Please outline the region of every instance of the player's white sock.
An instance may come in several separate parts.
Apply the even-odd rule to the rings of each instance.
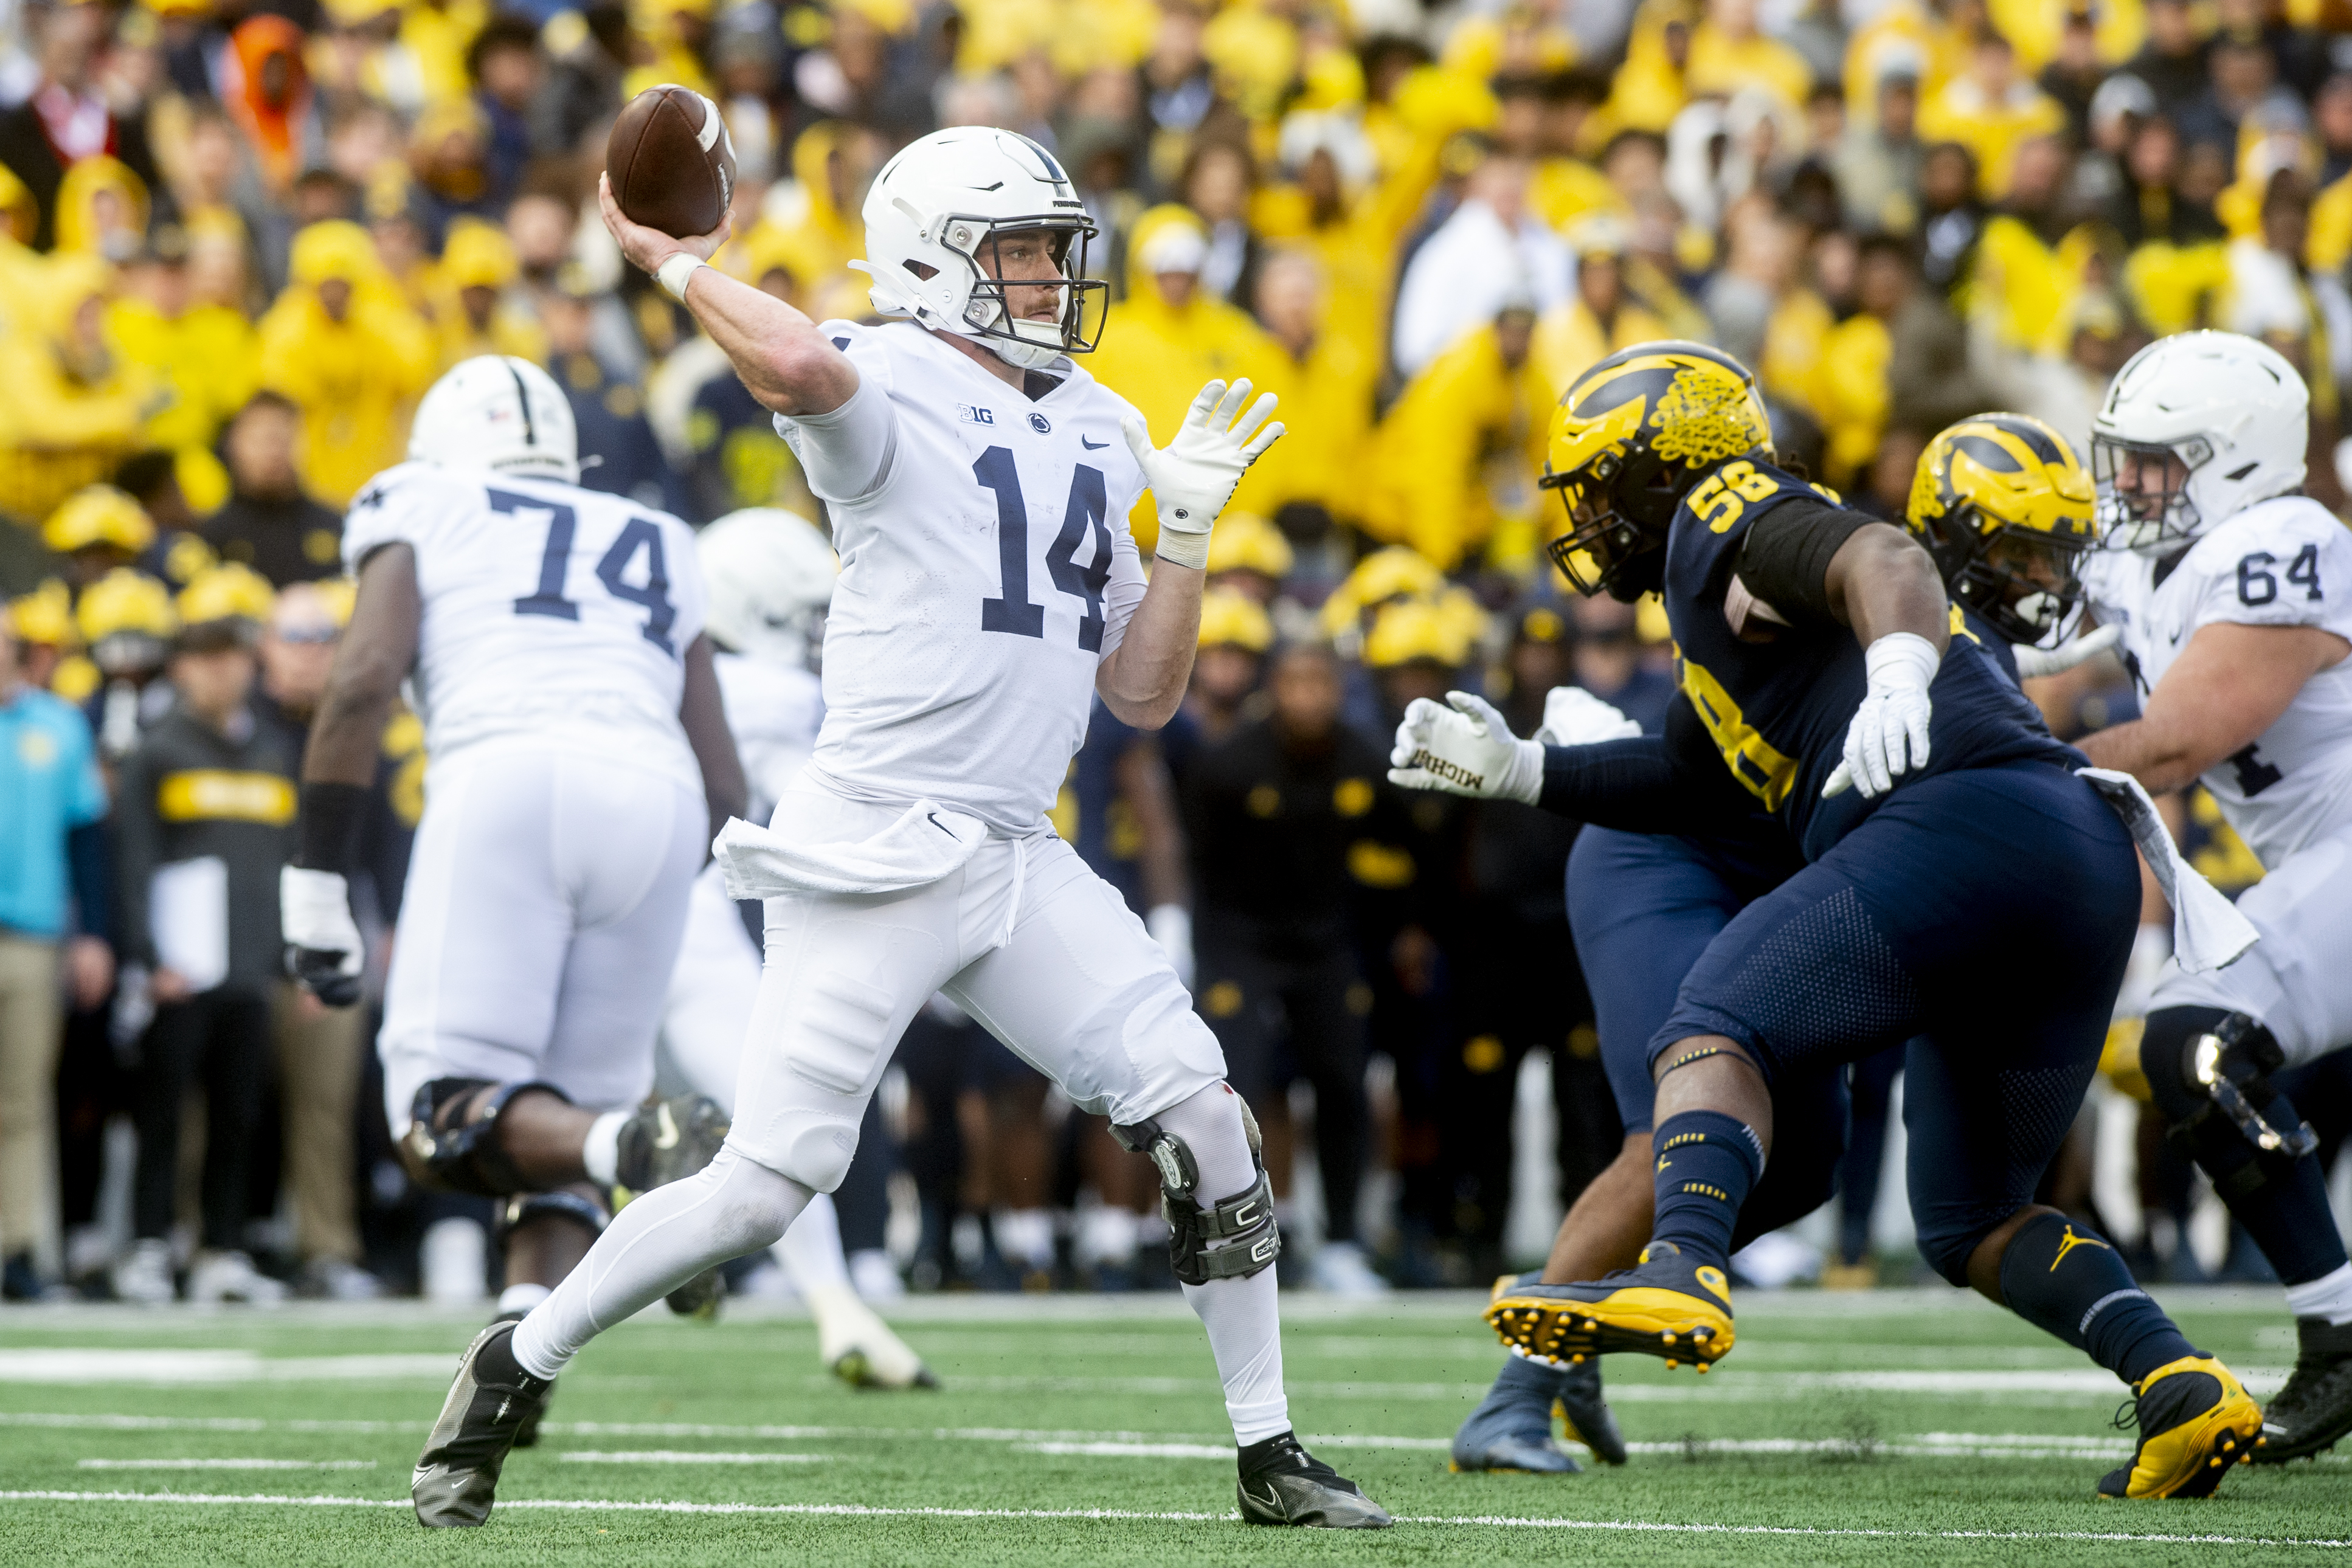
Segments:
[[[2289,1309],[2296,1318],[2322,1318],[2337,1326],[2352,1322],[2352,1263],[2347,1263],[2318,1280],[2284,1288]]]
[[[999,1209],[992,1214],[992,1229],[1001,1253],[1013,1264],[1029,1270],[1051,1269],[1055,1256],[1052,1213],[1042,1208]]]
[[[850,1281],[841,1241],[837,1215],[833,1199],[829,1194],[815,1194],[772,1250],[803,1296],[813,1300],[820,1287],[835,1286],[849,1289]]]
[[[515,1312],[527,1313],[551,1294],[551,1288],[543,1284],[526,1282],[507,1285],[498,1299],[496,1310],[499,1316]]]
[[[617,1180],[617,1143],[620,1132],[629,1118],[626,1113],[614,1112],[600,1115],[593,1124],[586,1135],[583,1152],[583,1163],[588,1180],[600,1186],[610,1186]]]
[[[1283,1382],[1276,1274],[1269,1266],[1246,1278],[1216,1280],[1199,1286],[1184,1285],[1183,1294],[1208,1333],[1238,1445],[1247,1446],[1291,1429]],[[1204,1207],[1247,1190],[1256,1181],[1256,1166],[1249,1152],[1236,1096],[1219,1082],[1157,1116],[1161,1126],[1188,1145],[1201,1174],[1195,1199],[1207,1198]]]
[[[813,1196],[812,1189],[745,1158],[730,1146],[697,1175],[638,1196],[618,1214],[577,1268],[517,1327],[513,1352],[525,1371],[551,1379],[594,1334],[629,1317],[708,1268],[769,1246],[784,1234]]]

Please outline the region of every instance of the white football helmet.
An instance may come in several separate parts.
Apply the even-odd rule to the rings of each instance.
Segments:
[[[2115,377],[2093,422],[2092,461],[2106,546],[2151,554],[2166,553],[2254,503],[2296,490],[2305,480],[2309,396],[2301,376],[2280,353],[2255,339],[2223,331],[2198,330],[2159,339],[2139,350]]]
[[[822,645],[826,611],[839,569],[835,552],[823,533],[802,515],[782,508],[753,507],[733,511],[705,527],[697,538],[698,557],[709,591],[706,626],[714,640],[749,657],[815,669]]]
[[[988,126],[961,126],[937,131],[908,144],[888,161],[873,181],[863,208],[868,259],[849,264],[872,277],[871,303],[884,316],[909,317],[935,329],[979,340],[1011,364],[1042,369],[1062,355],[1090,352],[1098,341],[1108,298],[1108,282],[1087,277],[1087,247],[1097,232],[1067,174],[1051,152],[1024,135]],[[1060,278],[1061,310],[1054,322],[1010,317],[1003,285],[982,264],[1003,236],[1046,230]]]
[[[529,361],[510,356],[481,355],[458,363],[435,382],[419,403],[411,427],[409,459],[448,468],[469,468],[553,477],[576,485],[580,470],[575,421],[567,398],[546,371]]]

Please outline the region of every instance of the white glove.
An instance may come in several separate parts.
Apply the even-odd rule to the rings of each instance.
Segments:
[[[1892,632],[1879,638],[1865,649],[1868,686],[1844,739],[1844,758],[1822,791],[1824,799],[1832,798],[1853,785],[1867,799],[1893,789],[1895,779],[1912,767],[1924,766],[1928,758],[1931,685],[1942,655],[1927,639],[1908,632]]]
[[[1140,419],[1122,418],[1122,431],[1153,495],[1159,519],[1157,558],[1195,569],[1204,569],[1212,524],[1228,503],[1244,472],[1285,433],[1282,423],[1266,422],[1278,402],[1273,393],[1262,395],[1243,413],[1252,384],[1244,378],[1229,386],[1220,379],[1208,382],[1192,401],[1178,433],[1167,449],[1155,449]]]
[[[289,973],[331,1006],[350,1006],[358,997],[364,946],[352,913],[346,879],[338,873],[288,865],[281,869],[281,925]]]
[[[2074,669],[2115,645],[2120,636],[2120,627],[2113,624],[2099,627],[2056,648],[2047,650],[2021,644],[2012,649],[2020,678],[2034,678],[2057,674]]]
[[[1188,991],[1192,988],[1195,972],[1192,915],[1184,905],[1171,903],[1156,905],[1148,911],[1145,917],[1147,932],[1167,955],[1180,979]]]
[[[1543,747],[1538,742],[1515,738],[1502,715],[1483,698],[1458,690],[1448,694],[1449,708],[1424,698],[1412,701],[1398,728],[1388,778],[1398,786],[1478,798],[1502,798],[1535,804],[1542,786]]]
[[[1552,687],[1546,696],[1542,722],[1533,738],[1540,744],[1553,746],[1578,746],[1640,737],[1643,732],[1639,723],[1582,687],[1570,685]]]

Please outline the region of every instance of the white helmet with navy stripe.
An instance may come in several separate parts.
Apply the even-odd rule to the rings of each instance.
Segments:
[[[815,525],[795,511],[773,507],[751,507],[730,512],[706,526],[697,537],[697,552],[709,592],[705,628],[725,648],[759,659],[814,669],[822,645],[825,615],[840,569],[833,547]]]
[[[1048,150],[1018,132],[985,126],[960,126],[937,131],[908,144],[887,162],[873,182],[863,208],[868,258],[850,265],[872,277],[871,303],[884,316],[911,317],[929,328],[978,340],[1013,365],[1041,369],[1064,354],[1090,352],[1098,340],[1108,297],[1108,283],[1087,277],[1087,246],[1097,231],[1066,172]],[[1058,293],[1054,320],[1016,315],[1008,308],[998,247],[1017,235],[1043,234],[1056,272],[1024,272],[1014,286],[1033,276]]]
[[[418,406],[412,426],[408,453],[410,459],[443,467],[541,476],[577,484],[580,470],[575,421],[565,394],[544,371],[530,361],[511,356],[484,355],[464,361],[445,373],[428,391]]]

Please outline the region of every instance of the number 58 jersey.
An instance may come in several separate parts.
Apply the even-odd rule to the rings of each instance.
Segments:
[[[551,479],[407,464],[384,471],[353,502],[342,534],[345,565],[355,573],[373,550],[403,542],[413,549],[423,614],[410,689],[435,760],[488,742],[512,740],[587,753],[670,776],[698,794],[701,778],[679,719],[686,649],[701,630],[708,602],[689,528],[676,518],[616,497]]]
[[[2120,627],[2122,653],[2143,698],[2155,689],[2200,627],[2216,622],[2284,626],[2312,625],[2352,639],[2352,534],[2316,501],[2294,495],[2264,501],[2235,514],[2206,532],[2166,571],[2161,561],[2117,550],[2094,551],[2081,571],[2099,622]],[[2313,675],[2276,721],[2255,740],[2201,776],[2227,821],[2266,868],[2275,868],[2294,852],[2352,822],[2352,659]]]
[[[822,670],[825,712],[812,766],[819,781],[840,795],[881,805],[928,799],[977,816],[1001,835],[1037,831],[1085,735],[1099,663],[1118,648],[1146,582],[1126,516],[1145,485],[1119,427],[1133,407],[1066,360],[1017,389],[910,321],[866,327],[832,319],[819,329],[857,368],[859,389],[832,414],[777,420],[828,507],[842,569],[828,609]]]

